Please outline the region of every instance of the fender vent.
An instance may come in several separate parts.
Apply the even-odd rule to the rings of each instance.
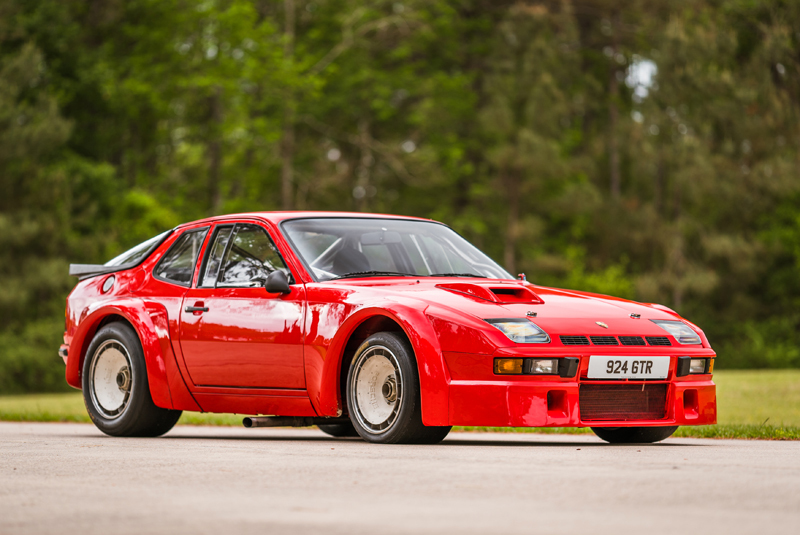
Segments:
[[[589,345],[589,339],[585,336],[560,336],[560,339],[563,345]]]

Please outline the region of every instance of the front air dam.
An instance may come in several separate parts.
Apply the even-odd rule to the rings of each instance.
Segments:
[[[717,416],[715,384],[709,380],[662,383],[667,386],[666,406],[657,419],[593,420],[582,420],[580,408],[580,383],[542,382],[535,384],[521,384],[511,381],[452,381],[450,385],[449,406],[449,425],[501,427],[563,427],[709,425],[716,423]],[[634,387],[642,383],[623,383]]]

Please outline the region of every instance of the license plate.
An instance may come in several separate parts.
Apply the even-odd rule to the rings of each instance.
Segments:
[[[590,356],[588,372],[588,378],[595,379],[667,379],[670,361],[670,357],[644,357],[630,356],[626,357],[604,356]]]

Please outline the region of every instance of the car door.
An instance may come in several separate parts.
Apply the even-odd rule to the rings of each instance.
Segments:
[[[194,385],[200,387],[231,387],[305,389],[303,352],[304,286],[290,284],[291,292],[287,294],[269,294],[263,286],[267,276],[274,270],[283,270],[293,283],[291,274],[265,228],[257,223],[217,224],[205,253],[197,284],[186,293],[183,301],[180,331],[180,342],[186,368]]]

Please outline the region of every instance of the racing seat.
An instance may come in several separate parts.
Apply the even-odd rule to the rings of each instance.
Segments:
[[[363,253],[350,246],[346,246],[339,250],[333,260],[331,271],[337,275],[343,275],[349,273],[368,271],[372,270],[369,261]]]

